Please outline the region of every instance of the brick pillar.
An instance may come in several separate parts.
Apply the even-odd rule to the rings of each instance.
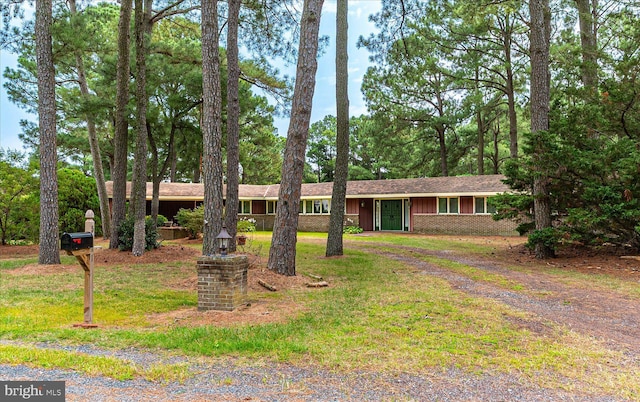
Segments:
[[[215,310],[231,311],[245,303],[248,287],[247,283],[248,259],[246,255],[231,255],[227,256],[203,256],[197,261],[198,281],[198,311]]]

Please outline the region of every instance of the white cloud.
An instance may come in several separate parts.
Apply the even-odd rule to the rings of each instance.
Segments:
[[[353,117],[357,117],[364,114],[364,115],[368,115],[369,113],[367,108],[365,104],[363,103],[356,104],[350,103],[350,108],[349,115]]]
[[[331,13],[335,14],[337,10],[337,5],[336,1],[325,1],[323,5],[323,10],[322,8],[323,13]]]

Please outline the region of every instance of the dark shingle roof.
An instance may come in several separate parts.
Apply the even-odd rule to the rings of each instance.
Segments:
[[[433,196],[486,195],[490,195],[509,191],[508,186],[503,183],[504,175],[484,175],[477,176],[436,177],[426,178],[355,181],[349,181],[347,185],[347,198],[367,198]],[[204,200],[204,188],[202,183],[160,183],[160,199],[169,200]],[[240,199],[278,199],[279,184],[274,185],[240,185],[239,194]],[[326,198],[331,196],[333,183],[311,183],[302,185],[302,198]],[[113,191],[113,182],[107,182],[107,192],[110,198]],[[151,199],[152,189],[152,184],[147,182],[147,197]],[[130,183],[127,183],[127,194],[130,194]]]

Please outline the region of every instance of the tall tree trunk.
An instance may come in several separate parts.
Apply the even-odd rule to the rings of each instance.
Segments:
[[[225,221],[228,232],[233,238],[229,247],[229,251],[235,251],[236,247],[235,239],[237,230],[239,195],[239,124],[240,109],[238,92],[240,72],[238,50],[238,29],[241,0],[228,0],[228,19],[227,48],[227,165],[227,192],[226,201],[227,205]]]
[[[336,136],[336,157],[334,179],[332,194],[329,228],[326,251],[326,256],[336,256],[343,255],[343,227],[345,208],[348,173],[348,162],[350,149],[349,144],[349,113],[348,80],[348,11],[347,0],[337,0],[336,25],[336,89],[337,125]]]
[[[175,135],[177,128],[175,122],[176,116],[171,117],[171,125],[169,137],[169,141],[167,147],[167,156],[163,162],[162,167],[159,166],[159,154],[158,147],[155,141],[151,127],[148,125],[147,131],[148,133],[148,140],[151,156],[152,191],[151,209],[150,213],[152,222],[152,229],[157,230],[157,221],[159,213],[159,197],[160,185],[168,170],[175,159]]]
[[[102,163],[102,158],[96,131],[94,116],[90,112],[86,112],[86,119],[89,140],[93,163],[94,177],[96,181],[96,185],[99,199],[102,228],[103,237],[108,238],[111,234],[111,217],[109,209],[109,202],[106,187]],[[78,51],[75,55],[79,86],[83,98],[86,100],[90,97],[82,55]],[[77,15],[76,0],[69,0],[69,6],[72,17]]]
[[[160,183],[162,179],[162,175],[159,171],[159,154],[157,145],[155,141],[151,127],[147,124],[148,142],[149,151],[151,155],[150,162],[150,168],[152,184],[152,190],[151,209],[150,214],[152,222],[152,228],[157,230],[157,219],[159,212],[159,195]]]
[[[222,227],[223,201],[223,186],[222,179],[223,175],[221,147],[221,101],[218,22],[217,0],[202,0],[202,36],[203,90],[202,120],[203,148],[204,214],[205,223],[203,233],[203,255],[210,255],[215,254],[216,248],[216,238]],[[232,209],[238,206],[227,206]]]
[[[445,133],[445,127],[441,124],[436,124],[436,131],[438,136],[439,146],[440,159],[441,171],[441,175],[444,177],[448,177],[447,149]]]
[[[319,29],[323,0],[305,0],[301,22],[300,39],[295,86],[290,120],[284,154],[281,185],[279,191],[279,198],[268,262],[268,268],[281,274],[291,276],[295,275],[295,263],[299,207],[307,141],[315,83],[315,76],[317,68],[317,56]]]
[[[40,140],[39,148],[40,154],[40,223],[39,246],[39,264],[60,264],[58,223],[59,219],[57,175],[56,115],[55,92],[55,70],[53,61],[51,27],[52,23],[52,0],[36,0],[36,49],[37,69],[38,105]]]
[[[476,112],[476,121],[478,133],[478,142],[477,167],[478,175],[484,175],[484,149],[485,143],[484,138],[487,130],[485,126],[481,108],[480,106]],[[480,67],[476,66],[475,71],[475,90],[478,95],[480,95],[479,80],[479,68]]]
[[[448,171],[448,166],[447,157],[448,155],[446,141],[446,126],[442,123],[436,123],[434,128],[438,136],[440,157],[441,173],[442,176],[445,177],[449,176]],[[445,116],[444,108],[444,103],[443,96],[441,90],[441,78],[439,75],[438,80],[436,98],[438,115],[441,117]]]
[[[499,139],[500,129],[500,119],[496,117],[495,126],[492,130],[493,134],[493,152],[492,161],[493,169],[492,174],[499,174],[500,150],[500,143]]]
[[[598,79],[597,41],[595,12],[596,13],[598,2],[597,0],[575,0],[579,18],[579,25],[581,42],[582,60],[581,72],[582,74],[582,82],[589,95],[592,96],[597,93]]]
[[[171,154],[170,165],[170,175],[169,179],[171,183],[176,181],[177,173],[177,154],[174,148],[174,152]]]
[[[129,81],[130,69],[129,65],[130,33],[130,26],[132,10],[132,0],[121,0],[121,4],[118,31],[118,56],[116,70],[116,98],[114,122],[114,154],[112,174],[113,186],[112,213],[112,223],[110,243],[109,247],[113,249],[118,248],[118,229],[126,215],[126,193],[128,142],[128,122],[126,110],[129,98]]]
[[[486,130],[482,114],[482,113],[479,109],[476,113],[476,118],[478,130],[478,143],[477,166],[477,175],[485,175],[484,166],[484,149],[485,143],[484,138]]]
[[[514,77],[511,51],[512,43],[512,27],[509,16],[506,16],[503,42],[504,42],[504,51],[506,74],[506,79],[505,88],[507,97],[509,126],[509,142],[510,156],[513,160],[518,158],[518,124],[514,83]]]
[[[536,231],[552,227],[550,197],[548,186],[550,180],[539,163],[535,162],[543,158],[545,150],[545,145],[541,139],[536,133],[549,130],[550,90],[549,56],[550,50],[550,27],[551,13],[549,7],[549,0],[530,0],[529,5],[531,20],[530,45],[531,63],[530,97],[531,107],[531,129],[535,139],[534,157],[534,164],[536,171],[534,175],[533,191],[534,201],[534,216]],[[552,248],[538,241],[535,247],[536,258],[542,259],[551,257],[555,254]]]
[[[150,32],[150,26],[151,0],[135,0],[135,25],[136,47],[136,110],[137,114],[136,123],[136,144],[132,185],[132,198],[134,222],[134,232],[132,252],[134,256],[142,256],[146,248],[146,232],[145,228],[146,208],[147,157],[148,149],[147,145],[148,131],[146,117],[148,98],[146,90],[146,57]]]

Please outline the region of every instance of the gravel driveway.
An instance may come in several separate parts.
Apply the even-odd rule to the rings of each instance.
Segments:
[[[211,361],[189,360],[129,349],[117,351],[103,350],[89,346],[69,347],[52,344],[40,344],[44,348],[61,348],[85,353],[118,357],[143,365],[161,362],[166,363],[185,362],[196,374],[182,383],[157,383],[141,380],[121,381],[103,377],[94,377],[69,371],[0,365],[0,380],[65,380],[67,401],[380,401],[384,400],[421,401],[616,401],[623,400],[610,396],[586,396],[577,391],[572,392],[534,387],[525,379],[510,375],[475,375],[453,369],[438,370],[419,376],[365,372],[337,373],[308,366],[303,367],[286,364],[261,363],[251,366],[230,359]],[[385,249],[384,255],[415,267],[426,274],[438,276],[450,282],[453,287],[474,296],[494,299],[520,310],[527,311],[538,317],[535,321],[519,323],[535,331],[545,331],[546,322],[553,322],[604,341],[617,350],[622,350],[629,359],[626,364],[640,365],[640,311],[637,302],[613,293],[589,293],[566,286],[549,275],[512,271],[482,260],[462,259],[448,252],[427,252],[436,256],[458,261],[477,268],[498,273],[525,285],[527,292],[514,292],[483,282],[476,282],[466,277],[425,262],[404,252],[390,255]],[[406,250],[422,254],[426,253],[423,249]],[[368,252],[383,253],[371,247]],[[549,297],[537,295],[554,294]]]
[[[507,401],[617,401],[621,400],[608,396],[595,397],[528,386],[515,377],[503,375],[489,375],[475,376],[452,369],[423,376],[405,375],[393,376],[377,373],[352,373],[345,375],[326,371],[288,365],[272,365],[260,367],[249,367],[237,365],[232,362],[214,364],[195,363],[190,367],[198,374],[183,383],[160,384],[142,380],[121,381],[103,377],[93,377],[68,371],[37,369],[20,366],[0,365],[0,380],[36,380],[40,381],[61,380],[66,381],[66,401],[300,401]],[[122,358],[140,359],[136,351],[120,352]]]

